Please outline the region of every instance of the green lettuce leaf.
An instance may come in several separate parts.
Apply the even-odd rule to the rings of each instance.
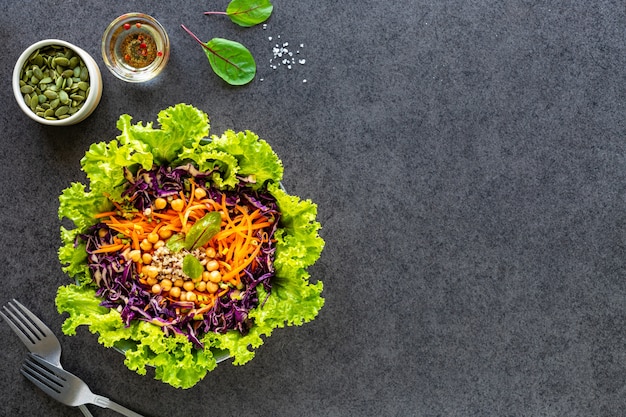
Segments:
[[[265,140],[260,139],[257,135],[250,131],[240,132],[235,132],[231,130],[227,130],[224,134],[218,137],[213,135],[212,139],[211,146],[217,150],[233,155],[238,160],[239,171],[240,175],[251,177],[252,183],[251,188],[258,189],[265,185],[269,181],[278,182],[282,180],[283,172],[283,167],[281,162],[276,154]]]
[[[146,373],[147,367],[154,367],[155,378],[178,388],[191,388],[216,366],[215,352],[228,352],[234,365],[243,365],[254,357],[255,351],[276,328],[302,324],[314,319],[324,305],[322,281],[311,283],[307,268],[315,263],[323,250],[324,242],[319,233],[321,226],[316,220],[317,206],[309,200],[287,194],[280,185],[283,174],[282,163],[269,144],[250,131],[241,132],[227,131],[220,136],[209,137],[209,118],[205,113],[187,104],[179,104],[159,112],[157,119],[160,126],[156,127],[151,123],[133,123],[130,115],[121,115],[116,125],[121,132],[114,141],[93,144],[80,161],[89,181],[89,189],[81,183],[72,183],[59,197],[59,219],[68,218],[75,228],[60,227],[62,244],[58,254],[63,270],[76,283],[59,287],[55,302],[60,313],[68,315],[63,325],[64,334],[74,335],[78,326],[87,326],[91,332],[98,334],[98,342],[107,347],[116,347],[124,352],[126,367],[142,375]],[[282,216],[276,235],[275,276],[270,296],[260,289],[258,299],[266,301],[249,313],[255,324],[246,335],[233,330],[223,334],[210,333],[203,336],[204,350],[197,349],[183,336],[167,336],[158,325],[138,320],[125,328],[118,312],[101,306],[89,271],[84,244],[76,243],[76,237],[96,222],[95,214],[111,210],[114,202],[122,202],[125,167],[132,171],[140,166],[149,169],[155,164],[175,166],[191,162],[199,171],[211,171],[213,184],[220,189],[233,188],[243,180],[253,189],[264,187],[276,198]]]

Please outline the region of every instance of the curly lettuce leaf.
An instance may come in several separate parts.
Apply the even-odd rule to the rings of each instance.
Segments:
[[[251,177],[252,181],[251,188],[258,189],[262,187],[269,181],[278,182],[283,178],[283,167],[281,161],[271,147],[265,140],[259,139],[259,136],[247,130],[244,132],[235,132],[231,130],[227,130],[222,136],[212,136],[211,146],[217,150],[233,155],[238,161],[240,175]]]
[[[272,184],[267,188],[276,199],[281,213],[281,226],[276,232],[277,246],[275,264],[277,275],[284,275],[289,276],[298,274],[297,270],[306,268],[314,263],[319,258],[324,247],[324,242],[318,233],[321,227],[320,223],[316,221],[317,211],[317,206],[309,200],[302,200],[296,196],[289,195],[276,184]]]
[[[160,125],[158,129],[153,128],[153,123],[149,122],[145,126],[140,122],[136,124],[131,124],[131,116],[123,115],[118,122],[117,127],[123,133],[118,137],[121,142],[150,153],[153,158],[154,163],[163,165],[173,161],[184,147],[190,147],[209,135],[209,122],[208,115],[192,106],[184,104],[177,105],[161,111],[158,115],[157,120]]]
[[[200,145],[196,147],[184,149],[178,156],[181,162],[192,161],[200,171],[206,172],[217,168],[217,170],[211,174],[211,179],[217,188],[234,188],[240,180],[236,177],[239,170],[238,160],[233,155],[213,149],[210,145]]]
[[[94,217],[97,213],[109,210],[111,206],[110,202],[104,195],[91,192],[87,192],[84,185],[80,183],[72,183],[70,187],[66,188],[59,197],[59,206],[58,215],[60,220],[66,218],[72,221],[78,230],[83,230],[96,223]]]

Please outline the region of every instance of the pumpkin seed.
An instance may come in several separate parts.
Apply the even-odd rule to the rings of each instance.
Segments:
[[[78,83],[78,88],[83,91],[86,91],[88,87],[89,89],[89,84],[87,82],[83,81],[82,81]]]
[[[49,99],[52,100],[58,98],[58,94],[55,92],[50,90],[46,90],[43,94]]]
[[[54,59],[55,64],[60,66],[65,67],[69,66],[69,59],[64,57],[58,57]]]
[[[81,66],[80,77],[81,81],[87,81],[89,77],[87,68],[83,66],[82,68]]]
[[[25,85],[21,87],[20,91],[24,94],[29,94],[33,92],[34,90],[35,89],[31,86],[29,85]]]
[[[58,117],[66,114],[69,112],[69,107],[67,106],[61,106],[53,113]]]
[[[68,93],[64,91],[60,91],[58,95],[61,104],[68,104],[70,100],[69,99]]]
[[[39,103],[39,99],[37,95],[33,95],[30,102],[30,106],[33,111],[35,111],[36,108]]]
[[[50,108],[55,109],[59,106],[60,102],[60,100],[58,98],[51,101],[50,102]]]
[[[34,65],[32,69],[33,69],[33,74],[36,78],[40,79],[44,78],[43,72],[42,71],[38,65]]]

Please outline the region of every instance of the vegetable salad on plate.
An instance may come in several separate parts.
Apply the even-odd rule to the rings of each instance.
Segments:
[[[205,113],[188,104],[179,104],[160,112],[157,119],[159,126],[132,122],[131,115],[122,115],[116,124],[121,133],[115,140],[93,144],[80,162],[89,184],[73,183],[60,195],[59,218],[72,221],[72,227],[61,226],[62,245],[58,253],[63,269],[74,281],[58,289],[56,302],[59,312],[69,314],[63,325],[64,334],[74,335],[78,326],[86,325],[104,346],[117,348],[124,353],[126,367],[144,375],[148,366],[154,367],[156,378],[177,388],[189,388],[195,385],[224,358],[231,357],[233,365],[243,365],[254,357],[255,351],[275,329],[289,325],[300,325],[314,319],[324,304],[321,281],[311,282],[307,269],[318,260],[324,247],[315,203],[286,193],[280,182],[283,174],[282,163],[269,144],[250,131],[241,132],[227,131],[220,136],[209,136],[209,118]]]

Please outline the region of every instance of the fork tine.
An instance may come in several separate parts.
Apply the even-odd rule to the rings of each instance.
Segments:
[[[29,355],[22,364],[20,371],[26,378],[47,394],[57,399],[64,387],[63,380],[53,373],[46,367],[42,366],[31,359],[35,355]]]
[[[25,364],[38,371],[40,374],[45,376],[59,385],[63,385],[63,382],[67,380],[63,375],[64,371],[62,369],[55,366],[39,356],[35,354],[29,353],[24,362]]]
[[[12,308],[10,310],[7,306],[3,306],[4,313],[0,310],[0,314],[11,328],[26,345],[33,345],[40,339],[26,323],[27,319],[13,306],[9,302],[8,306]]]
[[[48,336],[53,334],[53,333],[46,324],[42,321],[33,313],[27,308],[18,301],[16,299],[12,299],[12,302],[16,304],[27,317],[40,333],[44,337]],[[8,303],[11,304],[11,302]]]

